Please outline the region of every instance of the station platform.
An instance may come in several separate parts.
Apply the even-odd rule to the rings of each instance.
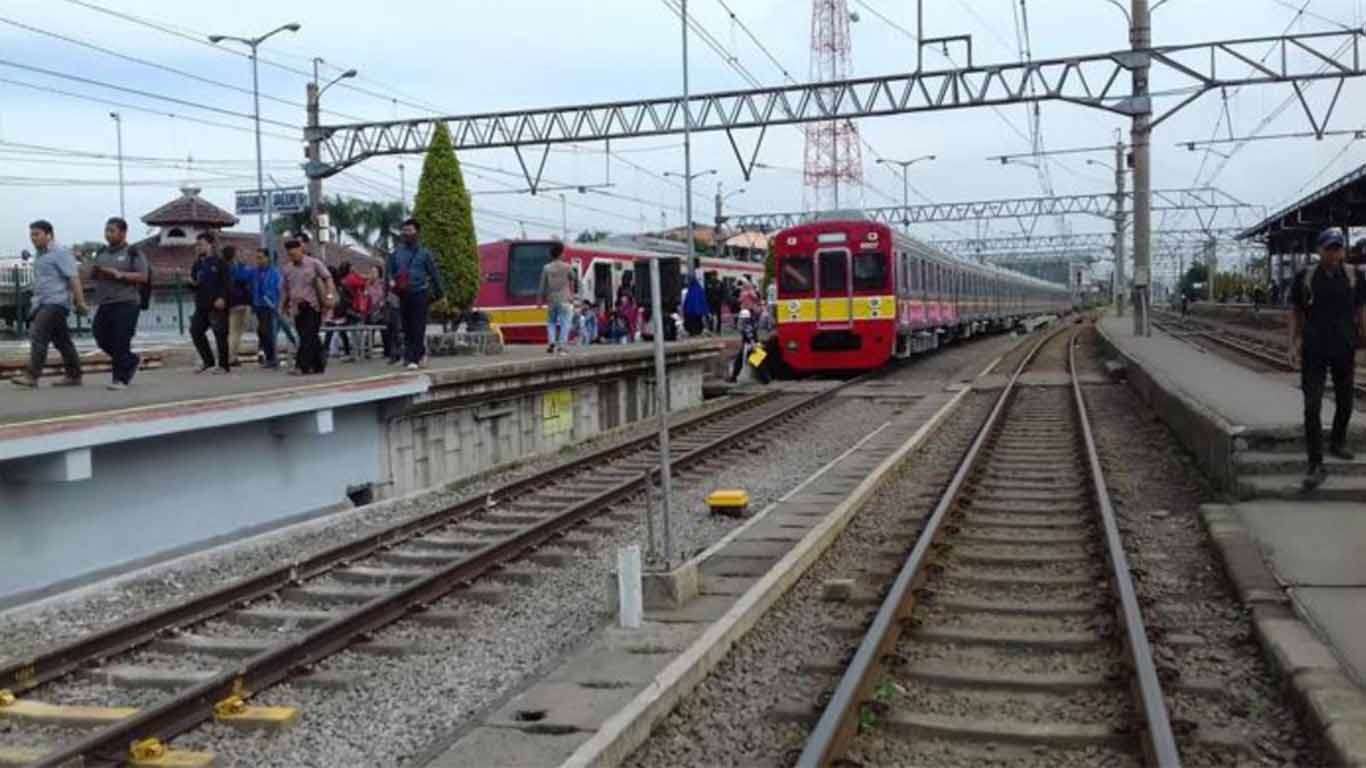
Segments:
[[[1354,765],[1366,758],[1366,611],[1366,504],[1366,418],[1354,418],[1348,441],[1359,455],[1353,462],[1328,460],[1329,479],[1318,491],[1302,492],[1299,483],[1307,467],[1302,434],[1302,398],[1296,373],[1258,373],[1155,329],[1148,339],[1133,336],[1132,318],[1108,316],[1099,323],[1104,346],[1123,363],[1128,383],[1148,402],[1228,496],[1228,503],[1203,506],[1202,518],[1244,603],[1253,611],[1260,643],[1309,716],[1324,731],[1329,749],[1340,763]],[[1325,401],[1324,424],[1331,422],[1332,402]]]
[[[441,487],[511,463],[554,452],[658,413],[652,344],[576,347],[565,355],[547,355],[543,347],[511,347],[498,354],[433,357],[431,367],[411,372],[378,361],[330,364],[325,375],[297,377],[248,365],[229,375],[196,374],[187,364],[140,372],[128,391],[107,391],[105,375],[91,374],[83,387],[22,390],[0,381],[7,390],[0,402],[0,546],[0,606],[28,599],[338,509]],[[704,379],[723,348],[721,341],[703,340],[668,344],[668,408],[676,411],[702,404]]]

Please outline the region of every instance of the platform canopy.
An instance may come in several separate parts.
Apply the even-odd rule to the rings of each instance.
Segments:
[[[1366,226],[1366,165],[1362,165],[1238,234],[1236,240],[1256,239],[1265,243],[1269,254],[1305,254],[1314,252],[1316,239],[1320,231],[1331,226],[1346,228]]]

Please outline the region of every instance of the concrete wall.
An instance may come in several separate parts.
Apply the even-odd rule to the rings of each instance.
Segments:
[[[258,526],[346,501],[347,486],[379,481],[380,423],[376,404],[335,409],[332,434],[307,434],[307,429],[281,430],[278,422],[262,421],[97,446],[92,449],[92,478],[70,482],[2,482],[0,490],[0,597],[156,555],[169,549]]]
[[[607,430],[657,414],[653,371],[621,370],[610,379],[558,386],[549,380],[537,391],[431,410],[409,410],[409,403],[391,402],[386,408],[382,462],[390,481],[378,487],[377,498],[386,498],[448,483],[522,457],[551,452],[581,442]],[[702,403],[703,361],[671,366],[669,373],[670,402],[674,411]],[[567,415],[558,412],[567,399],[569,408]]]

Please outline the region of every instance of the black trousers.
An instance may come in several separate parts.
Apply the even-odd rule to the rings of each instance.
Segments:
[[[275,310],[270,307],[255,307],[254,312],[257,322],[257,334],[261,353],[265,356],[265,363],[273,367],[277,362],[276,342],[277,330],[275,326]]]
[[[400,311],[405,341],[404,352],[405,363],[420,363],[426,354],[425,335],[428,316],[429,294],[425,292],[411,293],[400,297]]]
[[[214,349],[210,347],[207,336],[209,331],[213,332],[217,353],[217,366],[224,370],[230,370],[228,355],[228,311],[209,308],[203,309],[197,308],[191,319],[190,330],[191,338],[205,368],[215,367]]]
[[[322,318],[320,311],[308,303],[300,303],[295,316],[295,324],[299,339],[299,346],[295,366],[304,374],[324,373],[326,365],[326,357],[319,334]]]
[[[398,361],[403,357],[402,320],[399,308],[386,306],[383,310],[382,315],[385,328],[382,334],[385,358],[389,360]]]
[[[27,375],[34,381],[38,380],[46,363],[47,352],[50,345],[55,346],[61,355],[66,377],[73,380],[80,380],[82,375],[80,359],[71,337],[67,321],[69,311],[61,305],[39,305],[30,320],[30,358]]]
[[[92,332],[98,347],[111,357],[112,381],[126,384],[131,383],[140,359],[131,352],[131,343],[136,331],[140,308],[137,302],[118,302],[99,305],[92,323]]]
[[[1331,372],[1335,399],[1335,412],[1330,437],[1330,445],[1337,447],[1345,446],[1348,427],[1354,406],[1353,380],[1354,376],[1354,349],[1342,348],[1325,352],[1310,349],[1306,347],[1301,371],[1304,400],[1304,420],[1305,438],[1310,465],[1320,464],[1323,460],[1322,430],[1321,415],[1326,376]]]

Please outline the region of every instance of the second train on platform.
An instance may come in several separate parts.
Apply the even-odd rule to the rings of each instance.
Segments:
[[[778,340],[784,364],[798,372],[855,371],[877,369],[893,359],[933,350],[946,341],[1013,326],[1026,318],[1068,312],[1072,307],[1072,292],[1066,287],[995,266],[962,260],[856,213],[839,212],[779,232],[772,241],[778,285],[776,315]]]

